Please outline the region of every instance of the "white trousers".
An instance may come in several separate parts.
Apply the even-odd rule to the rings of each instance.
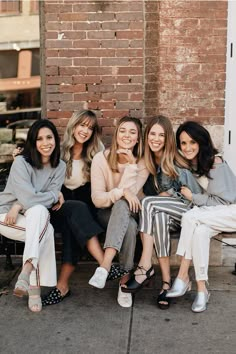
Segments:
[[[44,286],[55,286],[57,282],[54,237],[54,230],[50,222],[50,216],[48,211],[43,205],[36,205],[26,211],[24,215],[18,214],[16,225],[8,225],[4,224],[4,221],[6,214],[0,214],[0,233],[7,238],[19,241],[25,242],[23,257],[23,266],[27,260],[30,260],[35,270],[31,271],[30,282],[31,285]]]
[[[209,251],[210,247],[210,239],[219,233],[224,232],[236,232],[236,204],[232,204],[230,205],[195,207],[183,215],[182,222],[182,226],[180,238],[177,250],[177,254],[186,258],[184,259],[192,259],[194,267],[196,279],[197,281],[202,280],[208,280]]]

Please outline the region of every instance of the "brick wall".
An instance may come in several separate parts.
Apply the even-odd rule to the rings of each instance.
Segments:
[[[97,111],[102,129],[104,141],[109,141],[116,118],[129,114],[142,118],[159,113],[165,114],[172,118],[174,123],[178,123],[187,118],[195,119],[207,124],[224,125],[224,100],[226,49],[227,1],[179,1],[175,0],[149,1],[130,0],[116,1],[79,1],[45,0],[41,5],[41,32],[45,58],[41,66],[46,75],[43,82],[44,111],[46,116],[55,122],[62,134],[72,111],[87,108]]]
[[[226,61],[227,10],[227,1],[176,1],[166,0],[160,2],[160,35],[159,39],[160,43],[159,54],[159,84],[158,99],[160,112],[164,113],[173,118],[178,123],[187,118],[195,119],[205,124],[213,124],[224,125],[224,96]]]

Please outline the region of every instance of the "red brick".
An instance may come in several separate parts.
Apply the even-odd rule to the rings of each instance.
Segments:
[[[119,21],[130,21],[128,20],[132,21],[137,20],[135,21],[139,20],[143,20],[143,14],[140,10],[140,12],[136,12],[122,13],[117,13],[116,15],[116,19]]]
[[[49,93],[57,93],[59,89],[59,85],[48,85],[46,88],[46,92]]]
[[[129,64],[129,59],[127,58],[102,58],[101,61],[101,65],[104,66],[128,66]]]
[[[51,31],[45,34],[45,38],[46,40],[55,39],[53,40],[57,39],[58,35],[58,32],[52,31],[54,32]]]
[[[45,45],[46,48],[71,48],[72,46],[72,41],[68,40],[57,40],[59,39],[53,40],[48,40],[50,39],[46,40]]]
[[[106,49],[100,48],[98,49],[88,49],[88,57],[114,57],[116,52],[114,49]]]
[[[87,14],[83,13],[60,13],[59,15],[59,19],[57,20],[62,21],[86,21],[88,19]]]
[[[88,67],[87,70],[87,74],[90,75],[111,75],[112,73],[112,68],[110,67],[97,67],[99,68],[92,67]]]
[[[73,22],[73,30],[75,31],[79,31],[96,30],[100,30],[101,28],[101,26],[100,22]]]
[[[103,76],[101,80],[102,82],[103,83],[107,83],[105,84],[112,83],[128,83],[129,81],[129,77],[126,75],[122,76],[120,75],[118,76]]]
[[[66,39],[73,39],[78,40],[85,39],[86,37],[86,32],[82,31],[77,31],[71,30],[73,31],[64,31],[64,35],[63,38]]]
[[[87,38],[90,39],[111,39],[115,38],[115,32],[113,31],[87,31]]]
[[[54,76],[47,76],[46,79],[46,83],[49,84],[61,84],[62,82],[67,83],[72,83],[72,77],[68,77]]]
[[[68,58],[69,57],[75,58],[78,57],[84,57],[88,55],[86,54],[88,54],[86,49],[73,49],[69,48],[71,49],[63,49],[59,50],[59,56],[62,57]]]
[[[125,29],[129,29],[130,27],[130,22],[126,21],[127,22],[118,21],[120,22],[115,21],[111,22],[111,21],[109,22],[103,22],[101,25],[103,30],[114,30]]]
[[[123,110],[128,109],[126,110],[135,109],[142,109],[143,104],[142,101],[135,101],[131,102],[133,101],[123,102],[121,101],[116,103],[116,108],[119,110]]]
[[[100,59],[98,58],[77,58],[76,60],[76,57],[73,61],[74,66],[96,67],[99,66],[100,62]]]
[[[90,21],[113,21],[115,18],[115,14],[113,13],[97,13],[91,14],[92,13],[88,14],[88,16],[87,20]]]
[[[129,111],[127,110],[104,110],[103,113],[103,117],[106,118],[120,118],[124,116],[129,114]],[[104,128],[104,132],[107,132],[112,130],[109,128]]]
[[[86,75],[80,76],[82,75],[76,75],[78,76],[73,76],[73,83],[82,83],[80,84],[84,83],[86,84],[93,83],[100,83],[101,81],[100,76],[92,75]]]
[[[63,92],[73,93],[76,92],[82,92],[86,91],[86,86],[82,84],[72,85],[67,84],[65,85],[60,85],[60,90],[58,91]]]
[[[114,109],[114,102],[100,101],[96,102],[89,102],[88,105],[89,109],[99,109],[99,110],[103,109],[107,109],[111,110]]]
[[[72,59],[64,58],[47,58],[46,61],[46,65],[48,66],[52,65],[53,66],[71,66],[72,64]]]
[[[128,58],[133,57],[137,58],[138,57],[143,57],[143,49],[136,49],[128,48],[126,49],[116,49],[115,52],[115,56],[118,57],[126,57]]]
[[[98,101],[101,97],[102,96],[98,93],[99,94],[92,92],[86,92],[82,93],[78,93],[74,94],[74,97],[75,101],[85,101],[89,100],[94,101]]]
[[[126,31],[117,31],[116,34],[117,39],[142,39],[143,37],[143,31],[139,31],[130,30]]]
[[[120,84],[122,85],[117,85],[116,90],[118,92],[138,92],[142,91],[142,85],[134,84],[130,84],[126,85],[124,84]]]
[[[58,73],[59,75],[58,68],[57,66],[49,66],[51,67],[47,67],[45,68],[46,74],[47,75],[51,76],[52,75],[56,75],[57,77]]]
[[[118,74],[123,75],[139,75],[143,73],[143,68],[141,67],[122,67],[118,69]]]
[[[84,109],[85,102],[81,101],[77,101],[75,98],[73,101],[63,102],[62,101],[60,105],[61,109],[61,110],[70,111],[68,110],[75,111],[76,111]]]
[[[61,67],[59,70],[60,74],[63,78],[63,76],[71,75],[69,76],[76,75],[74,76],[79,75],[84,75],[88,72],[87,71],[85,67]]]
[[[101,40],[101,47],[104,48],[128,48],[129,46],[129,40]]]
[[[58,93],[56,94],[49,94],[47,95],[47,99],[52,102],[55,101],[71,101],[73,97],[72,98],[72,94],[68,93],[64,93],[60,94]]]
[[[99,48],[100,46],[100,42],[96,40],[89,40],[85,39],[87,40],[74,40],[73,43],[73,48]]]

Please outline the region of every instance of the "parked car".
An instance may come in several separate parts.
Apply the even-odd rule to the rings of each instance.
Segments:
[[[21,120],[11,123],[6,126],[7,129],[12,129],[12,140],[15,144],[24,143],[26,140],[29,128],[30,128],[35,121],[35,120],[30,119],[28,120]]]
[[[26,120],[20,120],[9,124],[4,128],[0,128],[0,190],[2,190],[5,184],[10,168],[11,164],[13,160],[12,153],[16,146],[23,146],[26,140],[28,131],[30,127],[36,120],[31,119]]]

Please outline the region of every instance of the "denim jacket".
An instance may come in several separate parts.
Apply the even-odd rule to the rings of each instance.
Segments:
[[[150,174],[143,188],[143,191],[146,196],[157,195],[162,192],[167,192],[171,196],[177,198],[181,200],[188,205],[192,203],[183,196],[180,192],[181,186],[185,186],[189,188],[193,193],[203,193],[202,187],[198,183],[193,175],[189,170],[175,166],[175,168],[178,172],[178,176],[174,179],[168,176],[163,173],[160,166],[158,165],[156,177]]]

